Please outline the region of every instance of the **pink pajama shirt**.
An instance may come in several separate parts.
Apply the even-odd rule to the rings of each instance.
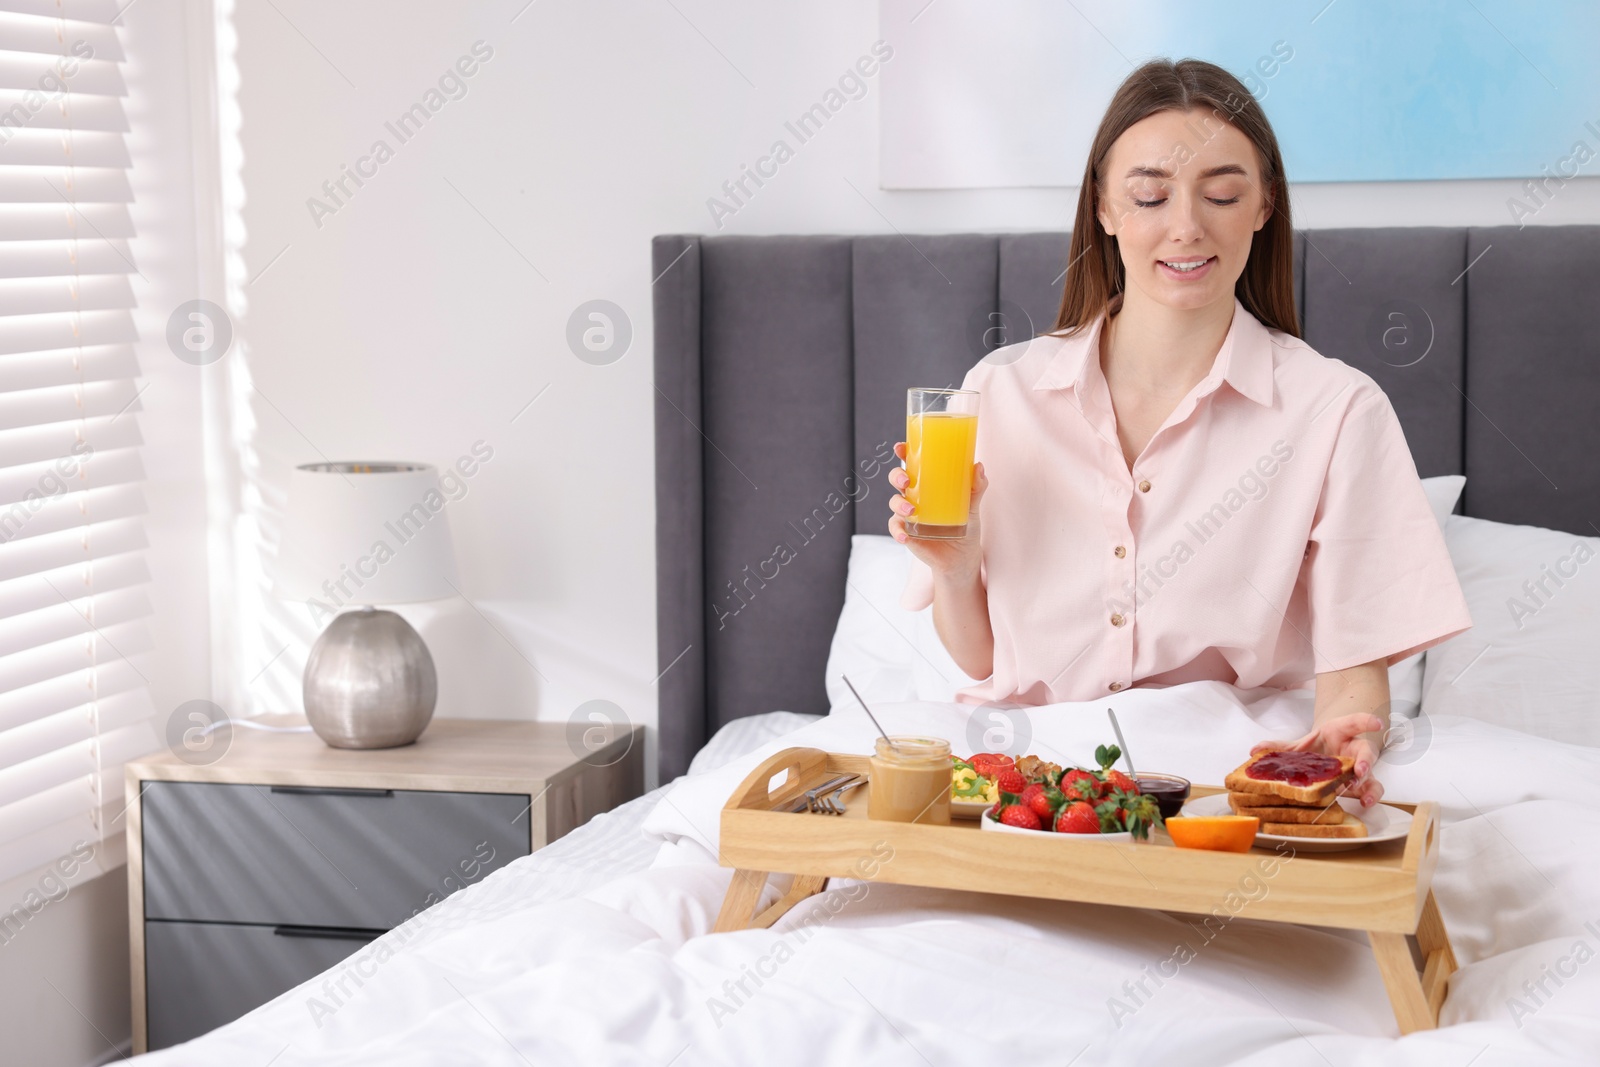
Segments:
[[[1210,678],[1238,686],[1307,687],[1315,675],[1385,658],[1390,664],[1460,633],[1472,624],[1457,578],[1392,405],[1369,375],[1262,324],[1236,300],[1233,321],[1210,372],[1173,410],[1129,470],[1117,437],[1109,390],[1098,360],[1101,319],[1072,338],[1042,337],[995,352],[967,373],[963,387],[981,392],[977,455],[991,483],[982,505],[983,570],[995,643],[993,676],[958,695],[965,702],[1009,700],[1030,704],[1088,700],[1133,686],[1157,687]],[[901,604],[916,611],[932,602],[931,571],[915,561]]]

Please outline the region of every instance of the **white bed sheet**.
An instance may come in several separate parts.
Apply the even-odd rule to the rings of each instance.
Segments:
[[[679,780],[439,904],[354,958],[368,960],[360,985],[331,971],[214,1033],[144,1060],[150,1064],[298,1064],[963,1064],[997,1055],[1042,1063],[1470,1064],[1594,1063],[1600,1046],[1600,805],[1582,790],[1600,779],[1600,750],[1555,743],[1468,720],[1434,717],[1427,751],[1381,771],[1393,800],[1439,799],[1446,815],[1435,888],[1461,965],[1443,1012],[1447,1028],[1401,1038],[1364,935],[1251,921],[1247,906],[1208,941],[1199,927],[1164,913],[838,881],[769,930],[707,936],[730,875],[713,862],[718,809],[735,783],[765,754],[792,743],[865,752],[873,734],[861,713],[842,711],[706,774]],[[1107,733],[1103,706],[1114,703],[1130,743],[1147,767],[1217,782],[1254,739],[1294,735],[1310,714],[1310,693],[1241,692],[1204,682],[1031,711],[1035,751],[1082,762]],[[970,707],[916,703],[880,709],[891,731],[912,725],[960,738]]]

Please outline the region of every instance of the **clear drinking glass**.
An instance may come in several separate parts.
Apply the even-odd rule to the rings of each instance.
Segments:
[[[906,468],[909,480],[903,495],[915,510],[904,520],[907,535],[926,539],[955,539],[965,537],[973,482],[973,471],[980,393],[970,390],[926,388],[911,388],[907,395]]]

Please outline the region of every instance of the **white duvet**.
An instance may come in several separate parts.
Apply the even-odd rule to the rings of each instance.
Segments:
[[[1435,717],[1425,751],[1379,767],[1391,800],[1439,800],[1446,819],[1435,889],[1459,962],[1438,1030],[1401,1038],[1365,935],[1252,921],[1247,903],[1220,929],[1159,912],[1044,902],[861,882],[836,882],[767,930],[708,935],[730,875],[714,861],[719,809],[737,782],[764,756],[789,744],[865,753],[874,733],[859,712],[841,711],[721,768],[669,786],[637,834],[580,833],[448,899],[324,975],[202,1039],[147,1057],[148,1064],[635,1064],[646,1065],[1019,1064],[1436,1064],[1600,1063],[1600,750],[1551,742],[1467,720]],[[1296,737],[1309,721],[1311,693],[1241,692],[1205,681],[1162,690],[1133,690],[1104,701],[1029,709],[1036,753],[1087,764],[1096,744],[1110,740],[1104,707],[1114,705],[1139,765],[1217,783],[1257,739]],[[970,707],[906,703],[880,709],[889,730],[943,733],[964,750]],[[1003,870],[972,870],[973,885],[1006,877]]]

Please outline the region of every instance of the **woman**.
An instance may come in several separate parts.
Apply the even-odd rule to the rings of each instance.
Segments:
[[[907,538],[906,471],[893,469],[890,531],[918,560],[902,604],[916,610],[932,603],[936,629],[958,666],[982,683],[961,693],[966,701],[1077,702],[1126,688],[1215,679],[1241,687],[1315,688],[1313,730],[1298,740],[1256,746],[1309,749],[1353,759],[1356,778],[1345,791],[1371,806],[1384,792],[1372,773],[1388,723],[1388,665],[1464,631],[1472,622],[1394,411],[1372,378],[1300,341],[1294,303],[1288,186],[1275,136],[1257,102],[1232,75],[1207,62],[1158,60],[1141,67],[1120,86],[1094,138],[1081,190],[1057,330],[993,354],[967,374],[964,387],[982,393],[971,518],[964,539],[947,541]]]

